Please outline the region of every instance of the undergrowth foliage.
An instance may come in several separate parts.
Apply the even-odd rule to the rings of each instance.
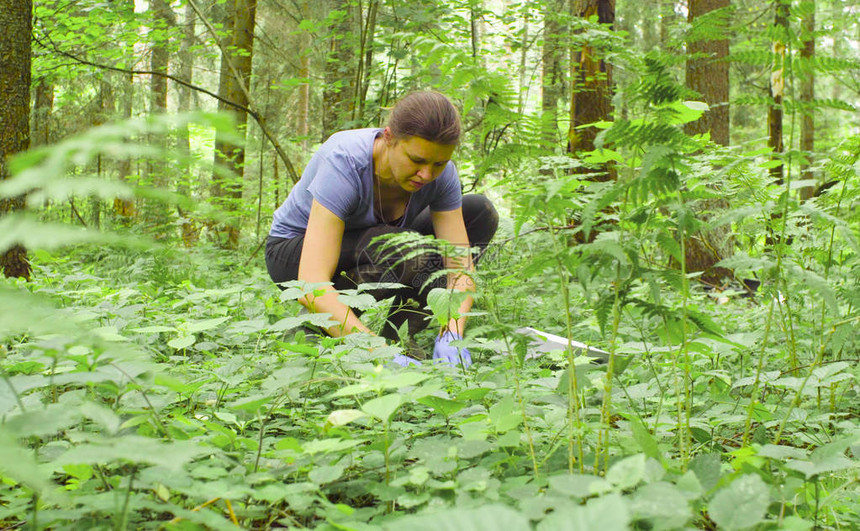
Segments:
[[[856,328],[860,298],[856,212],[860,139],[850,138],[829,156],[826,172],[836,184],[812,201],[798,203],[790,184],[769,181],[766,153],[719,150],[680,129],[705,109],[674,90],[659,61],[650,61],[638,93],[637,116],[602,125],[599,147],[582,164],[615,163],[618,181],[593,183],[564,157],[515,159],[518,181],[510,183],[511,215],[480,263],[478,307],[462,345],[473,351],[472,368],[427,364],[402,370],[390,361],[405,348],[362,333],[339,339],[310,337],[305,328],[327,325],[327,316],[304,314],[296,300],[320,287],[294,283],[279,293],[260,266],[204,247],[180,252],[139,239],[133,248],[103,247],[129,238],[48,225],[31,216],[0,220],[0,250],[19,242],[34,249],[34,283],[3,282],[0,331],[0,524],[34,528],[137,528],[508,529],[850,528],[860,526],[857,508],[860,438]],[[134,148],[103,129],[28,159],[0,193],[53,199],[99,192],[101,185],[85,179],[54,181],[53,177],[106,146]],[[741,278],[758,278],[762,286],[753,296],[731,279],[719,290],[707,289],[685,270],[685,240],[703,229],[728,224],[736,235],[738,252],[723,263]],[[609,353],[607,365],[595,365],[575,347],[537,354],[517,329],[529,325],[600,347]],[[730,200],[731,208],[703,221],[694,204],[719,194]],[[358,289],[343,295],[371,310],[380,304]],[[437,291],[429,310],[438,314],[451,308]],[[124,187],[103,193],[133,196],[153,193]],[[589,243],[575,244],[577,230]]]

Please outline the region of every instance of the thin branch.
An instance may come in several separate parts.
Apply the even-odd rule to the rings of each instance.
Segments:
[[[199,8],[194,0],[188,0],[189,4],[206,27],[212,36],[221,52],[227,59],[227,63],[234,78],[234,82],[238,85],[250,105],[253,100],[248,89],[233,62],[232,57],[224,47],[222,41],[219,37],[217,32],[208,19]],[[258,124],[263,132],[270,141],[282,159],[293,183],[298,183],[300,178],[292,163],[280,145],[268,129],[265,123],[264,117],[254,110],[248,109],[246,112],[252,116]]]
[[[84,228],[87,228],[87,225],[85,221],[77,209],[73,199],[69,197],[69,203],[72,211],[75,216]]]
[[[254,110],[231,101],[201,87],[197,86],[168,73],[157,72],[145,70],[132,70],[93,62],[60,49],[54,42],[49,39],[50,47],[36,35],[33,35],[34,40],[45,49],[53,51],[78,63],[97,68],[132,75],[146,75],[163,77],[195,91],[203,93],[234,108],[245,112],[254,118],[263,133],[272,145],[285,165],[293,183],[297,183],[300,178],[290,160],[266,124],[264,117]]]
[[[188,0],[189,4],[206,27],[212,36],[221,53],[227,58],[227,63],[236,84],[241,90],[248,102],[253,101],[249,91],[233,62],[232,55],[227,51],[223,45],[222,40],[219,36],[216,29],[212,25],[210,21],[206,17],[193,0]],[[252,113],[251,109],[245,112]]]

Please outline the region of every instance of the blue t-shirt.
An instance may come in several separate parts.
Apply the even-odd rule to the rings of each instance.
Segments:
[[[375,138],[381,134],[383,129],[375,128],[342,131],[334,134],[317,150],[306,167],[299,182],[294,186],[285,202],[275,211],[270,236],[285,238],[291,238],[304,235],[306,230],[312,203],[314,199],[345,222],[345,230],[361,229],[380,224],[374,213],[373,145]],[[450,162],[436,179],[413,193],[399,226],[410,226],[418,214],[428,206],[433,211],[449,211],[460,207],[462,203],[461,187],[456,167]]]

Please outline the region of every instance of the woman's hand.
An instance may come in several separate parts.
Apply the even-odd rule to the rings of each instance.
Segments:
[[[460,335],[447,329],[442,335],[436,338],[434,348],[433,359],[453,364],[458,365],[462,362],[464,367],[469,367],[471,364],[471,357],[468,348],[450,346],[450,342],[463,339]]]

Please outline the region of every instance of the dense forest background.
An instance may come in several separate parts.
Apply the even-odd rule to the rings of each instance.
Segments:
[[[0,327],[0,524],[12,528],[369,528],[405,526],[459,529],[849,529],[859,527],[860,431],[858,391],[860,128],[860,4],[851,0],[533,0],[324,0],[0,0],[0,249],[4,274]],[[272,217],[318,144],[340,129],[381,125],[396,99],[419,88],[442,91],[460,107],[466,134],[455,156],[465,190],[488,194],[502,214],[502,227],[476,275],[478,303],[465,341],[477,361],[471,369],[425,365],[403,371],[385,364],[404,347],[360,334],[342,340],[309,338],[302,327],[325,321],[299,312],[297,300],[314,287],[295,284],[281,294],[267,279],[261,251]],[[531,326],[608,351],[607,363],[591,364],[573,344],[535,359],[518,328]],[[379,322],[387,307],[358,288],[341,296]],[[457,307],[438,300],[427,310],[437,318]]]

